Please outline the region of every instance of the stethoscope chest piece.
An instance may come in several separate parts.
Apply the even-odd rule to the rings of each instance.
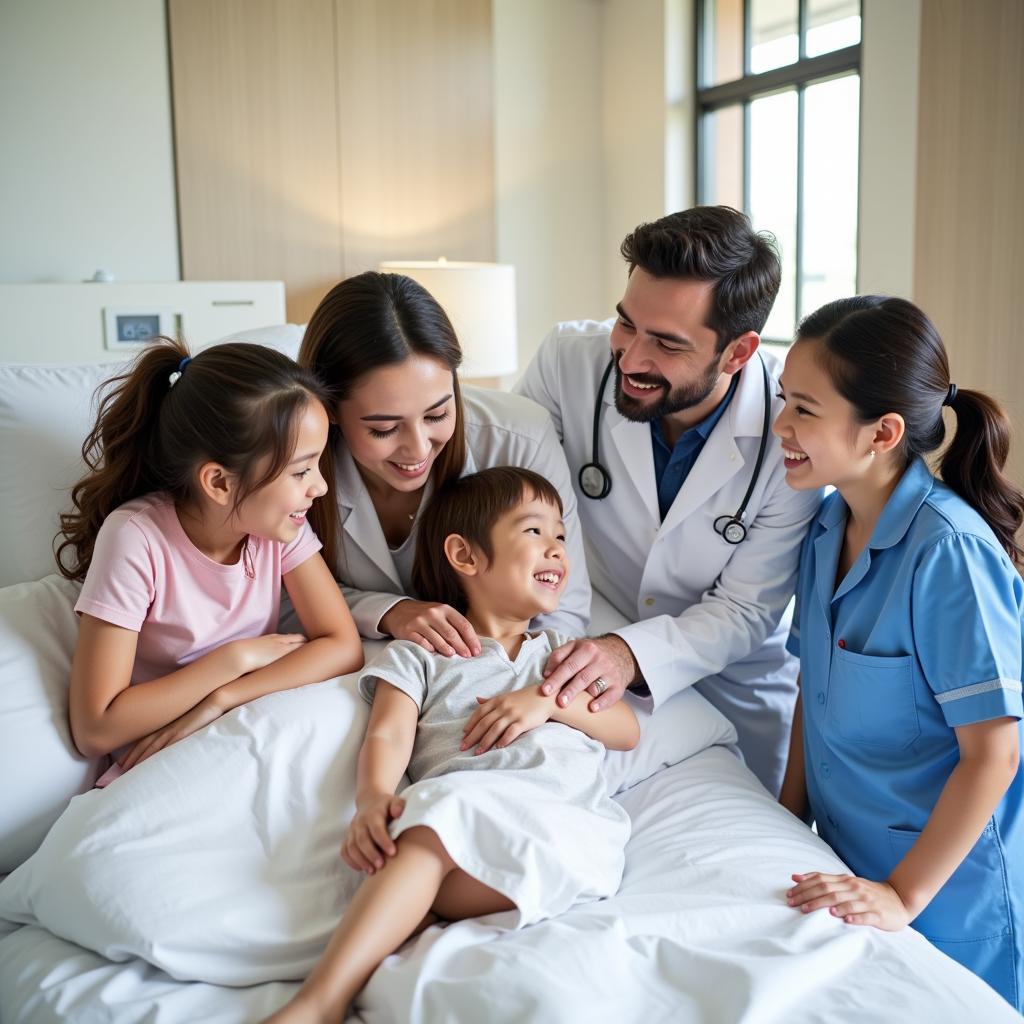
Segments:
[[[608,473],[598,462],[590,462],[581,467],[578,476],[580,488],[584,495],[595,500],[604,499],[610,492],[613,483]]]
[[[713,522],[714,530],[721,535],[726,542],[732,545],[738,545],[746,538],[747,530],[739,518],[727,515],[721,515]]]

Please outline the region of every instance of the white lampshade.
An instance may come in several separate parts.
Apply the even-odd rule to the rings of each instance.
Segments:
[[[382,272],[404,274],[414,279],[430,292],[446,312],[455,330],[463,352],[461,376],[468,378],[494,378],[515,373],[517,369],[517,335],[514,266],[505,264],[449,261],[442,259],[437,261],[387,261],[378,266]]]

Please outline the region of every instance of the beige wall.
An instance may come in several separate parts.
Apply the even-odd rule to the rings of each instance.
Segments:
[[[326,291],[344,277],[375,268],[382,259],[494,259],[494,161],[490,0],[228,0],[169,0],[183,275],[188,279],[272,278],[286,281],[289,319],[304,323]]]
[[[692,202],[693,96],[690,69],[694,0],[494,0],[497,258],[517,265],[520,359],[524,367],[545,333],[559,320],[610,316],[622,292],[625,271],[617,249],[626,233],[640,223]]]
[[[179,271],[164,0],[4,0],[0,5],[0,134],[3,150],[0,172],[0,282],[80,281],[101,267],[123,281],[176,281]]]
[[[493,0],[496,225],[497,259],[516,265],[520,365],[524,368],[545,333],[558,320],[602,314],[603,308],[604,177],[601,136],[601,4],[590,0]]]
[[[1024,276],[1024,202],[1020,194],[1024,176],[1024,134],[1020,128],[1024,102],[1024,5],[1018,0],[977,0],[968,6],[955,0],[929,0],[922,8],[914,298],[934,319],[950,351],[953,377],[960,386],[985,389],[1004,404],[1017,428],[1010,461],[1011,476],[1019,483],[1024,482],[1024,366],[1019,339],[1021,315],[1020,295]]]
[[[913,296],[915,201],[917,186],[917,134],[921,0],[863,0],[859,210],[858,229],[858,292]]]

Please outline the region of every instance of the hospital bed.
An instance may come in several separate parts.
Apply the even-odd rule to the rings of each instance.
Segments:
[[[78,587],[49,573],[49,541],[72,479],[99,367],[0,367],[0,505],[6,522],[0,552],[0,799],[0,918],[0,1022],[14,1024],[72,1021],[161,1024],[254,1022],[285,1002],[314,961],[358,880],[337,857],[340,841],[353,810],[355,761],[367,712],[349,677],[273,695],[243,707],[136,768],[103,792],[90,789],[100,767],[73,751],[66,723],[67,677],[77,629],[73,608]],[[636,751],[608,755],[608,785],[632,817],[632,831],[620,893],[517,931],[506,914],[427,929],[385,961],[360,995],[350,1020],[368,1022],[703,1022],[903,1021],[912,1015],[933,1023],[1019,1019],[987,986],[911,930],[893,934],[845,925],[824,912],[804,915],[784,904],[791,871],[844,871],[837,857],[806,827],[778,806],[741,762],[731,726],[692,690],[667,702],[655,716],[638,700],[643,736]],[[293,352],[297,328],[251,333],[254,339]],[[607,630],[622,619],[596,594],[595,627]]]

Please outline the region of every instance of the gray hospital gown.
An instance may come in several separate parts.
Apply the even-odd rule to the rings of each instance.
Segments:
[[[465,723],[477,707],[476,696],[487,698],[540,683],[547,656],[565,639],[550,629],[525,639],[514,663],[499,642],[481,637],[482,654],[470,659],[429,654],[411,641],[393,641],[363,672],[359,680],[360,695],[372,703],[377,680],[383,680],[411,696],[421,711],[408,773],[412,784],[399,794],[407,801],[404,813],[390,825],[393,838],[415,825],[434,829],[454,861],[468,874],[509,898],[518,907],[520,926],[563,912],[575,903],[614,895],[621,880],[630,825],[626,812],[608,796],[603,771],[604,746],[577,729],[550,721],[527,733],[508,746],[479,755],[459,749]]]

